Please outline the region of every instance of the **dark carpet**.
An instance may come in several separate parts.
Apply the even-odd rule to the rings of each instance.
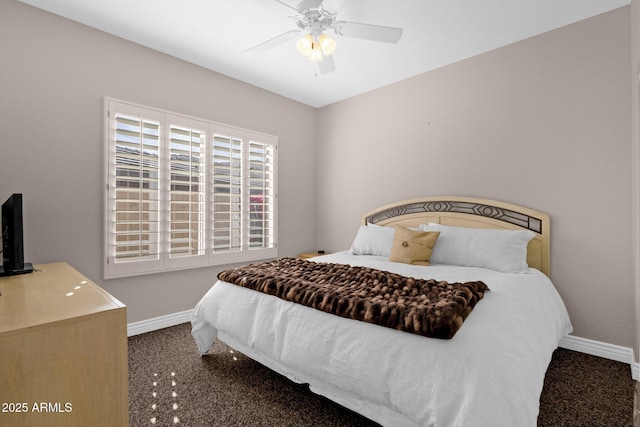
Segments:
[[[217,341],[207,356],[201,357],[190,334],[190,323],[129,337],[129,401],[131,426],[226,426],[376,426],[373,422],[309,391],[308,387],[294,383]],[[559,348],[554,354],[547,373],[540,403],[539,426],[621,427],[633,425],[633,395],[635,383],[631,378],[629,365]]]

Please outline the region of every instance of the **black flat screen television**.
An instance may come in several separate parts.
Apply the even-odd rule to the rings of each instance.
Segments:
[[[3,262],[0,271],[1,276],[29,273],[33,271],[33,267],[31,263],[24,263],[23,223],[22,196],[20,193],[15,193],[8,198],[4,203],[1,210],[2,249],[2,254]]]

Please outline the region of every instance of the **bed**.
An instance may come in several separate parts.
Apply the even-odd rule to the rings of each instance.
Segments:
[[[550,279],[550,227],[548,215],[523,207],[491,200],[461,197],[428,197],[393,203],[366,213],[350,249],[314,258],[304,262],[348,264],[392,272],[408,277],[452,282],[483,281],[489,288],[451,339],[431,338],[342,317],[219,280],[212,287],[195,307],[192,317],[192,334],[201,353],[206,354],[216,338],[295,382],[308,384],[311,390],[385,426],[535,426],[545,372],[559,341],[573,330],[565,307]],[[404,228],[415,231],[439,231],[428,266],[389,261],[390,230]]]

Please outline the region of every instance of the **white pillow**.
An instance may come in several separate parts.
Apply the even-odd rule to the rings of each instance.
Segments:
[[[430,259],[432,264],[443,264],[486,268],[508,273],[515,273],[526,272],[528,268],[527,259],[527,244],[535,236],[531,230],[511,230],[477,229],[449,226],[431,223],[419,225],[422,231],[440,231],[440,235],[435,245]]]
[[[377,226],[378,225],[368,224],[370,225],[360,227],[351,248],[351,252],[356,255],[372,255],[389,257],[394,238],[395,230],[393,227]]]

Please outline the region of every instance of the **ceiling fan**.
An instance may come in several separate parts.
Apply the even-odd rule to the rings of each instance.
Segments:
[[[400,28],[336,20],[336,13],[331,13],[323,8],[323,0],[302,0],[295,8],[279,0],[274,0],[288,8],[293,9],[296,13],[293,17],[297,28],[286,32],[244,51],[248,54],[260,54],[302,35],[296,44],[298,51],[317,64],[320,74],[326,74],[336,70],[332,55],[337,46],[336,41],[326,34],[326,30],[333,30],[337,35],[388,43],[398,43],[404,30]]]

